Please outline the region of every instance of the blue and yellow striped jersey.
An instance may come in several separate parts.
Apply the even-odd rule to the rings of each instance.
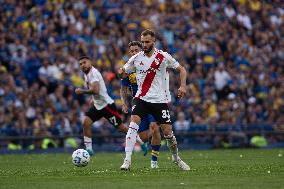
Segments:
[[[121,80],[121,85],[126,87],[130,87],[129,88],[132,92],[132,96],[134,97],[136,95],[138,88],[136,77],[136,74],[134,73],[132,73],[128,75],[129,76]]]

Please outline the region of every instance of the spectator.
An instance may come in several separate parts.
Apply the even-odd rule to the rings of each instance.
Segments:
[[[226,98],[229,92],[229,84],[228,86],[230,79],[231,81],[231,77],[227,71],[225,70],[224,65],[225,64],[219,64],[216,71],[214,73],[214,77],[216,92],[217,96],[219,100],[222,99]]]
[[[179,133],[183,133],[187,131],[188,131],[190,125],[190,121],[189,121],[185,119],[185,114],[183,112],[179,112],[177,117],[177,121],[175,121],[173,125],[174,125],[174,130]]]
[[[177,117],[177,121],[175,121],[173,125],[175,132],[176,133],[179,135],[182,134],[186,134],[188,132],[190,125],[190,121],[186,120],[185,118],[185,114],[183,112],[179,112]],[[177,140],[180,142],[182,142],[184,137],[177,137]]]

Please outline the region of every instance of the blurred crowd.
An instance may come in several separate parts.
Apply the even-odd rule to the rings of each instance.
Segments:
[[[192,124],[206,124],[211,130],[215,125],[224,126],[230,125],[238,127],[266,123],[276,130],[284,130],[284,26],[284,3],[280,0],[157,0],[84,0],[80,1],[72,0],[0,0],[0,136],[60,136],[81,134],[82,130],[81,119],[91,103],[89,97],[79,97],[74,94],[74,87],[80,87],[84,85],[76,58],[83,54],[93,57],[95,67],[99,69],[104,77],[109,92],[119,107],[121,103],[119,94],[120,82],[114,72],[128,60],[127,50],[129,41],[140,39],[140,33],[143,29],[151,28],[159,35],[155,46],[172,54],[188,71],[186,98],[178,100],[176,96],[179,79],[178,75],[170,71],[170,88],[172,92],[171,113],[176,129],[180,131],[188,130]],[[112,132],[102,128],[107,122],[101,121],[93,128],[102,132]]]

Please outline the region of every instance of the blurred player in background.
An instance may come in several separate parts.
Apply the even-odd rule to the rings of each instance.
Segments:
[[[83,121],[83,126],[84,142],[86,149],[92,156],[94,152],[92,146],[92,130],[91,128],[94,122],[97,121],[103,117],[107,119],[111,124],[121,132],[127,133],[128,129],[122,122],[121,116],[118,112],[115,104],[113,99],[108,95],[104,80],[101,74],[97,69],[93,67],[92,62],[90,58],[86,56],[81,56],[79,60],[80,67],[84,74],[85,83],[86,89],[76,88],[74,92],[78,95],[87,94],[92,96],[93,105],[85,114]],[[143,141],[137,136],[136,140],[142,146],[142,149],[147,150]]]
[[[150,137],[151,139],[151,146],[152,150],[151,163],[151,168],[158,168],[158,160],[160,145],[161,140],[160,129],[152,115],[148,114],[141,121],[140,126],[138,132],[141,139],[145,142],[149,140]],[[121,98],[123,103],[122,108],[123,113],[128,113],[128,99],[127,101],[128,95],[128,89],[130,89],[132,94],[132,97],[135,97],[136,93],[137,93],[138,87],[135,73],[131,73],[121,80]],[[129,49],[129,53],[130,57],[131,57],[143,50],[142,49],[142,43],[138,41],[133,41],[128,44]]]
[[[172,130],[170,114],[169,108],[167,104],[169,100],[167,95],[169,94],[167,84],[167,68],[175,69],[180,72],[180,87],[178,90],[178,97],[181,98],[186,94],[186,69],[178,63],[172,56],[167,53],[157,49],[154,47],[156,39],[155,33],[150,30],[144,30],[141,35],[141,41],[143,46],[143,50],[130,58],[127,63],[123,67],[122,74],[135,72],[138,86],[138,90],[135,96],[134,103],[132,110],[131,120],[126,137],[126,146],[125,148],[126,156],[120,170],[129,170],[131,165],[131,158],[137,135],[141,121],[147,114],[152,114],[161,127],[168,146],[172,154],[172,161],[176,164],[183,170],[190,170],[190,167],[183,161],[181,159],[178,154],[177,142]]]

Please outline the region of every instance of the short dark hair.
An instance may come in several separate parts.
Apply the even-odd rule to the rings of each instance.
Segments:
[[[80,56],[78,59],[78,61],[85,59],[92,60],[89,56],[83,55],[84,56]]]
[[[143,36],[149,35],[155,38],[156,38],[155,32],[149,29],[144,30],[141,34]]]
[[[132,46],[137,46],[142,49],[143,47],[141,42],[137,41],[132,41],[128,44],[128,48],[130,48]]]

